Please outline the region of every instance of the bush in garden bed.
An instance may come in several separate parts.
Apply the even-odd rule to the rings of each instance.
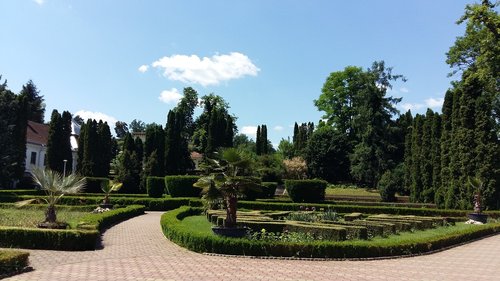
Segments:
[[[166,189],[165,184],[165,178],[163,177],[147,177],[146,183],[147,191],[149,197],[157,198],[161,198],[164,194]]]
[[[278,184],[277,182],[262,182],[261,185],[263,186],[263,190],[264,198],[273,198],[275,194]]]
[[[20,270],[28,266],[28,261],[29,253],[25,252],[5,250],[0,250],[0,280],[3,275],[7,275]]]
[[[165,185],[169,195],[174,198],[175,197],[200,197],[201,189],[193,186],[193,184],[197,182],[199,178],[198,176],[165,176]]]
[[[5,247],[9,248],[13,247],[35,249],[64,250],[94,250],[100,235],[99,231],[101,231],[112,224],[138,215],[144,213],[144,206],[135,205],[117,209],[99,214],[90,214],[86,217],[82,218],[77,224],[77,229],[71,229],[59,230],[31,228],[9,227],[4,227],[0,226],[0,247]]]
[[[287,192],[293,202],[319,202],[324,201],[325,197],[325,190],[328,183],[322,180],[285,180],[285,187]]]
[[[331,258],[363,258],[417,254],[436,250],[500,232],[500,223],[480,225],[454,230],[442,235],[429,237],[419,236],[411,240],[383,239],[368,241],[361,240],[351,241],[319,241],[296,243],[289,243],[277,241],[265,241],[219,237],[214,235],[204,235],[187,231],[181,220],[187,216],[198,215],[202,213],[202,208],[183,207],[167,212],[161,218],[162,229],[166,237],[176,243],[193,251],[226,254],[258,256],[304,257]]]
[[[84,190],[85,193],[103,193],[101,187],[105,182],[109,182],[109,179],[104,177],[85,177],[86,181],[86,184]]]

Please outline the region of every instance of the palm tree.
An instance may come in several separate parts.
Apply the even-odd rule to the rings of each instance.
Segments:
[[[112,191],[113,192],[119,191],[123,184],[118,182],[110,181],[106,181],[101,183],[101,189],[105,194],[105,196],[103,200],[102,205],[107,207],[110,206],[112,207],[111,203],[110,205],[109,197]]]
[[[45,191],[46,196],[22,201],[15,203],[19,207],[24,206],[36,201],[37,202],[41,201],[46,203],[48,207],[45,213],[45,225],[52,227],[57,227],[56,205],[64,194],[73,194],[81,192],[85,185],[85,179],[73,174],[64,177],[62,174],[48,169],[39,169],[37,168],[33,170],[32,175],[35,184],[39,185],[41,190]]]
[[[203,199],[212,202],[219,200],[224,200],[226,209],[226,214],[225,227],[236,227],[237,211],[237,203],[238,197],[242,196],[246,190],[260,190],[259,182],[256,179],[248,177],[239,177],[237,173],[246,168],[250,165],[250,159],[242,156],[241,152],[233,148],[228,148],[222,152],[222,161],[218,161],[212,160],[213,163],[220,168],[222,168],[222,172],[217,172],[201,178],[193,186],[202,188]]]

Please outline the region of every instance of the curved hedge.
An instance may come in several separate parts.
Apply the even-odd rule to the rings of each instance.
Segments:
[[[0,279],[7,275],[14,273],[28,266],[28,261],[29,253],[25,252],[0,250]]]
[[[301,243],[271,242],[254,241],[245,239],[225,238],[213,235],[206,235],[190,232],[183,226],[181,220],[188,216],[202,214],[202,208],[182,207],[162,214],[161,225],[165,236],[174,242],[193,251],[235,255],[268,256],[318,258],[362,258],[396,256],[423,253],[436,250],[500,232],[500,223],[481,225],[476,225],[470,228],[455,231],[444,235],[427,238],[423,237],[404,242],[379,240],[375,241],[344,241],[340,242],[324,241],[318,241]]]
[[[320,202],[325,200],[325,191],[328,183],[323,180],[285,180],[285,186],[286,190],[289,196],[293,202]]]
[[[13,248],[11,247],[34,249],[63,250],[73,251],[74,250],[95,250],[100,235],[100,231],[113,224],[144,213],[144,206],[134,205],[123,208],[120,208],[99,214],[91,214],[81,219],[76,229],[69,229],[61,230],[32,228],[10,227],[6,227],[0,226],[0,247]]]

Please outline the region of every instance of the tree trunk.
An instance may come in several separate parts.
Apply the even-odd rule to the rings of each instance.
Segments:
[[[226,199],[227,203],[227,206],[226,213],[227,211],[225,225],[227,227],[236,227],[236,221],[237,215],[236,217],[237,205],[237,197],[235,196],[231,196]]]
[[[55,223],[57,218],[56,217],[56,213],[55,206],[49,206],[45,214],[45,222],[51,223]]]

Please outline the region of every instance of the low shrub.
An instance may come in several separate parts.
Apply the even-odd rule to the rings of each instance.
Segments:
[[[90,250],[95,249],[100,235],[99,231],[113,224],[138,215],[144,213],[144,207],[135,205],[117,209],[99,214],[91,214],[81,219],[76,224],[77,229],[67,229],[63,230],[31,228],[9,227],[0,226],[0,247],[13,248],[11,247],[34,249],[63,250],[71,251]]]
[[[199,177],[197,176],[165,176],[165,185],[169,195],[174,198],[175,197],[200,197],[201,189],[193,186],[194,183],[198,181]]]
[[[261,184],[263,188],[264,199],[265,198],[273,198],[275,194],[278,184],[277,182],[262,182]]]
[[[0,278],[1,280],[3,275],[7,275],[20,270],[28,266],[28,261],[29,253],[25,252],[5,250],[0,250]]]
[[[387,202],[395,202],[396,200],[396,193],[398,190],[400,185],[399,185],[401,180],[397,177],[398,175],[394,172],[387,170],[382,176],[379,182],[378,183],[378,190],[379,190],[382,201]]]
[[[158,198],[162,198],[166,188],[165,187],[165,178],[163,177],[147,177],[146,183],[147,191],[149,197]]]
[[[390,239],[383,238],[370,240],[340,241],[318,241],[289,243],[280,241],[271,241],[251,240],[243,238],[229,238],[192,232],[181,222],[185,217],[199,215],[203,212],[202,208],[183,207],[162,214],[161,223],[162,229],[166,237],[172,241],[195,252],[204,252],[226,254],[257,256],[305,257],[328,258],[364,258],[405,255],[422,253],[440,249],[500,232],[500,223],[470,226],[446,230],[439,234],[427,235],[415,235],[410,239]]]
[[[86,184],[84,190],[85,193],[103,193],[102,188],[101,190],[101,185],[106,182],[109,182],[109,179],[104,177],[86,177]]]
[[[293,202],[322,202],[325,198],[325,190],[328,182],[321,180],[286,180],[285,185],[287,192]]]

